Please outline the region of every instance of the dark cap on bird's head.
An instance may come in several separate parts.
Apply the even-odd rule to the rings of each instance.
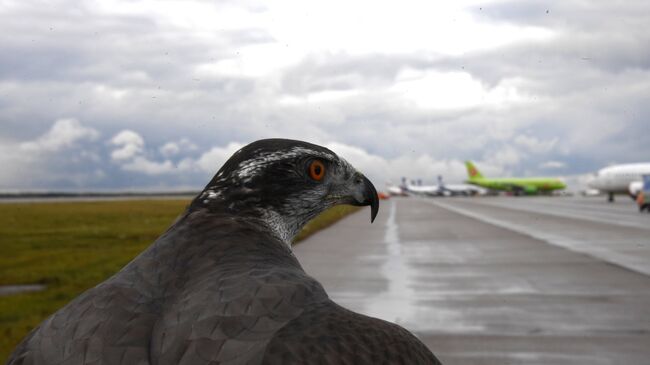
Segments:
[[[346,161],[327,148],[302,141],[283,139],[265,139],[251,143],[237,151],[221,168],[205,188],[192,203],[193,207],[206,207],[213,210],[222,210],[240,215],[259,218],[272,228],[280,238],[287,242],[291,241],[305,223],[326,209],[339,204],[348,204],[360,206],[371,205],[371,221],[374,221],[378,211],[379,202],[376,190],[372,183]]]

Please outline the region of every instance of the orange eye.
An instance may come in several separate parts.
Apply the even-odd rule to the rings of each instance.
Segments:
[[[319,160],[315,160],[310,164],[309,169],[309,175],[313,180],[320,181],[324,177],[325,173],[325,168],[324,164],[320,161]]]

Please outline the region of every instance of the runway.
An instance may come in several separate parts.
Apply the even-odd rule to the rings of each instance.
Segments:
[[[650,215],[638,213],[632,201],[621,199],[612,205],[599,198],[487,198],[420,199],[406,198],[383,201],[376,222],[371,226],[367,209],[356,213],[294,247],[294,251],[307,272],[322,282],[332,298],[340,304],[355,311],[398,323],[415,333],[446,364],[647,364],[650,354]]]

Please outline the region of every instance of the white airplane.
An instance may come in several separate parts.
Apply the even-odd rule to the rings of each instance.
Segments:
[[[421,180],[408,182],[406,178],[402,178],[402,185],[405,190],[409,193],[414,195],[427,196],[443,196],[445,193],[443,189],[438,185],[423,185]]]
[[[442,176],[438,176],[438,185],[422,185],[421,181],[408,183],[405,178],[402,179],[405,190],[410,193],[415,195],[432,196],[449,196],[460,195],[467,196],[480,194],[481,195],[486,194],[487,190],[477,186],[466,184],[445,184],[443,181]]]
[[[404,186],[400,186],[394,185],[390,182],[386,184],[386,189],[389,195],[394,196],[408,196],[407,192]]]
[[[487,189],[474,185],[468,184],[445,184],[443,181],[442,176],[438,176],[438,186],[444,191],[448,192],[452,195],[461,195],[465,196],[480,195],[484,195],[487,193]]]
[[[643,174],[650,174],[650,163],[630,163],[610,166],[599,170],[592,179],[587,182],[589,187],[608,194],[608,201],[614,202],[614,194],[621,193],[625,193],[629,194],[634,198],[636,194],[632,193],[638,189],[636,182],[641,182]]]
[[[636,197],[643,188],[643,181],[635,181],[629,184],[628,191],[630,195],[631,196]]]

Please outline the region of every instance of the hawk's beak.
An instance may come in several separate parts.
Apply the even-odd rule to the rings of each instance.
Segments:
[[[373,222],[377,215],[379,207],[379,200],[377,192],[374,186],[364,175],[357,173],[354,178],[354,188],[352,205],[361,206],[371,205],[371,223]]]

